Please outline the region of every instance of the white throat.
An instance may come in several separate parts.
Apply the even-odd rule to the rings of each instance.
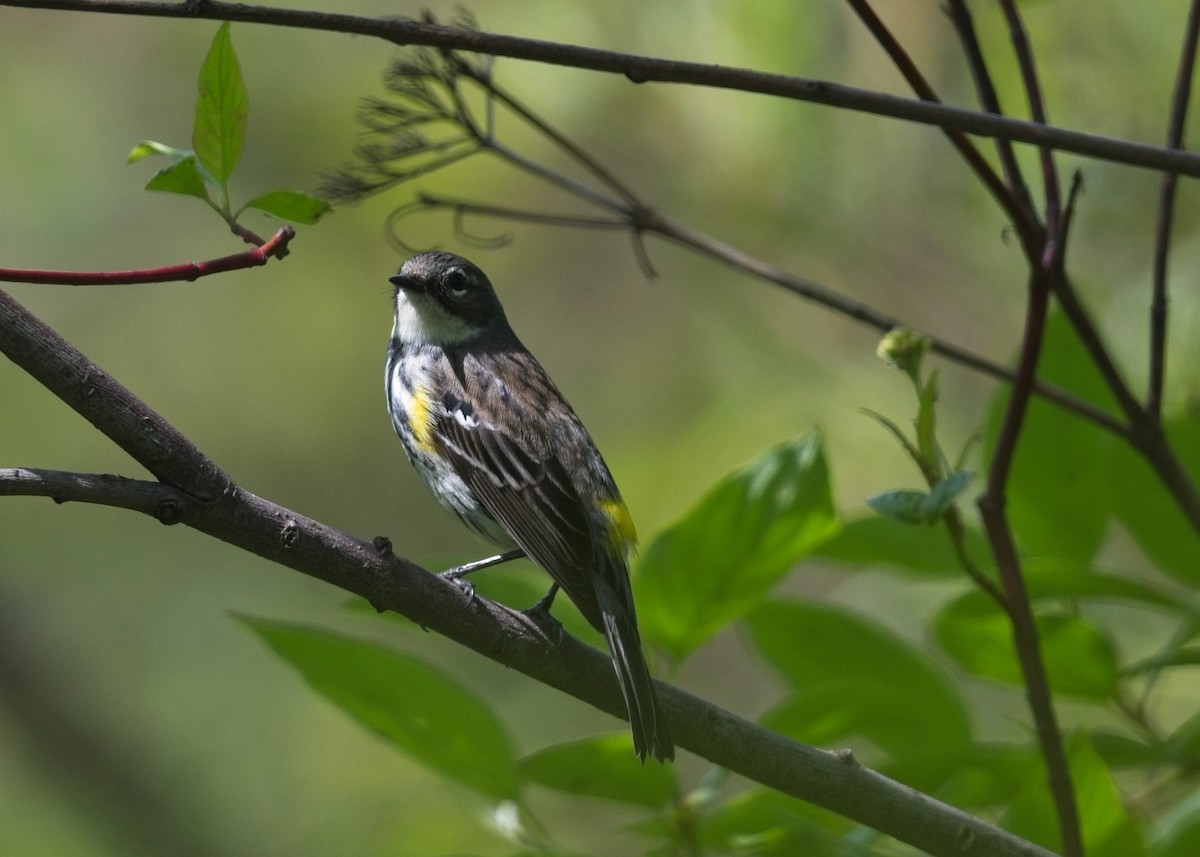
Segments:
[[[393,338],[408,344],[418,344],[451,345],[463,342],[479,332],[460,319],[448,313],[432,298],[422,295],[411,295],[401,289],[397,294]]]

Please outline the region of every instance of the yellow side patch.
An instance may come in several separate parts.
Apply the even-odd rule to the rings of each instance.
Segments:
[[[432,433],[433,423],[431,408],[431,398],[429,389],[424,386],[416,386],[412,392],[411,404],[407,414],[410,427],[413,433],[416,446],[423,452],[433,454],[435,450]]]
[[[615,544],[624,552],[629,552],[636,546],[637,538],[635,526],[626,506],[619,498],[601,501],[600,506],[601,510],[611,522],[611,531]]]

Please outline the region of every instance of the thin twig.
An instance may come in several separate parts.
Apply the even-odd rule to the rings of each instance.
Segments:
[[[678,61],[402,19],[368,17],[204,0],[200,3],[148,2],[141,0],[0,0],[0,6],[127,15],[233,21],[374,36],[402,45],[424,45],[620,74],[635,82],[679,83],[757,93],[855,110],[955,130],[983,137],[1000,137],[1099,159],[1200,177],[1200,155],[1054,127],[978,111],[893,96],[824,81],[702,63]]]
[[[1014,0],[1000,0],[1000,5],[1009,27],[1010,36],[1021,73],[1029,104],[1031,119],[1039,125],[1048,125],[1046,111],[1030,43]],[[1045,201],[1044,221],[1046,235],[1051,238],[1059,234],[1058,224],[1061,211],[1061,201],[1058,174],[1051,146],[1039,145],[1039,156],[1042,167]],[[1046,267],[1053,266],[1053,259],[1045,259]]]
[[[973,20],[965,0],[949,0],[948,9],[952,23],[955,28],[974,82],[981,107],[989,113],[1003,115],[1003,110],[974,28]],[[1030,192],[1019,166],[1011,141],[998,136],[995,141],[998,156],[1007,184],[1022,208],[1033,217],[1037,217]]]
[[[1150,314],[1150,356],[1148,386],[1145,409],[1150,417],[1158,422],[1161,418],[1166,369],[1165,365],[1168,315],[1168,261],[1177,179],[1171,172],[1163,175],[1154,242],[1152,296]],[[1200,29],[1200,0],[1193,0],[1188,14],[1171,105],[1166,144],[1169,148],[1182,149],[1186,118],[1189,104]]]
[[[1035,252],[1040,243],[1040,228],[1037,220],[1005,183],[963,132],[944,128],[947,137],[982,183],[1005,212],[1019,237],[1023,249],[1027,256]],[[846,0],[850,6],[888,55],[918,97],[927,102],[942,103],[940,98],[908,54],[875,12],[866,0]]]
[[[1050,294],[1042,271],[1036,269],[1031,275],[1020,358],[989,468],[986,487],[977,503],[992,550],[1008,607],[1014,642],[1039,745],[1046,766],[1051,795],[1058,819],[1065,857],[1082,857],[1083,849],[1073,785],[1042,656],[1038,633],[1011,528],[1005,509],[1008,477],[1032,392],[1032,384],[1043,341]]]
[[[80,272],[0,268],[0,281],[45,284],[84,286],[141,284],[185,281],[190,282],[213,274],[265,265],[271,257],[282,258],[295,232],[293,227],[284,225],[267,241],[258,240],[260,245],[242,252],[210,260],[148,269],[108,272]]]

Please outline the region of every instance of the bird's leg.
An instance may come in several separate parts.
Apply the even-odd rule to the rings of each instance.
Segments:
[[[480,570],[521,558],[526,555],[522,549],[514,549],[503,553],[454,567],[441,572],[439,576],[460,586],[467,594],[469,600],[474,597],[474,585],[464,579],[466,576]]]
[[[562,624],[549,612],[559,588],[559,583],[554,583],[546,594],[537,602],[533,606],[522,612],[540,626],[548,625],[556,630],[555,645],[561,643],[564,632]]]

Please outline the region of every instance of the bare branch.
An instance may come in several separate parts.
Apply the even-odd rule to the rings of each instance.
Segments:
[[[163,483],[177,488],[202,501],[215,501],[233,487],[226,474],[176,429],[71,345],[50,327],[27,311],[7,294],[0,292],[0,351],[74,409],[115,442]]]
[[[1040,226],[1031,208],[1023,204],[1018,195],[1007,187],[981,153],[962,131],[944,128],[947,137],[985,187],[1005,212],[1020,238],[1022,246],[1027,256],[1035,252],[1040,242]],[[917,96],[926,102],[942,103],[937,94],[911,58],[879,18],[866,0],[846,0],[891,59]]]
[[[1154,246],[1150,333],[1150,361],[1146,411],[1157,422],[1161,417],[1166,368],[1165,364],[1168,311],[1168,260],[1177,178],[1174,174],[1168,173],[1163,176],[1158,209]],[[1166,145],[1174,149],[1182,149],[1185,124],[1189,104],[1198,43],[1200,39],[1200,0],[1193,0],[1188,14],[1172,100]]]
[[[138,0],[0,0],[0,6],[242,22],[374,36],[401,45],[423,45],[620,74],[637,83],[651,82],[678,83],[758,93],[848,109],[945,128],[985,137],[997,137],[1074,153],[1093,158],[1200,177],[1200,155],[1157,146],[1084,133],[943,104],[901,98],[824,81],[702,63],[678,61],[465,29],[420,21],[359,16],[221,2],[173,3]]]

